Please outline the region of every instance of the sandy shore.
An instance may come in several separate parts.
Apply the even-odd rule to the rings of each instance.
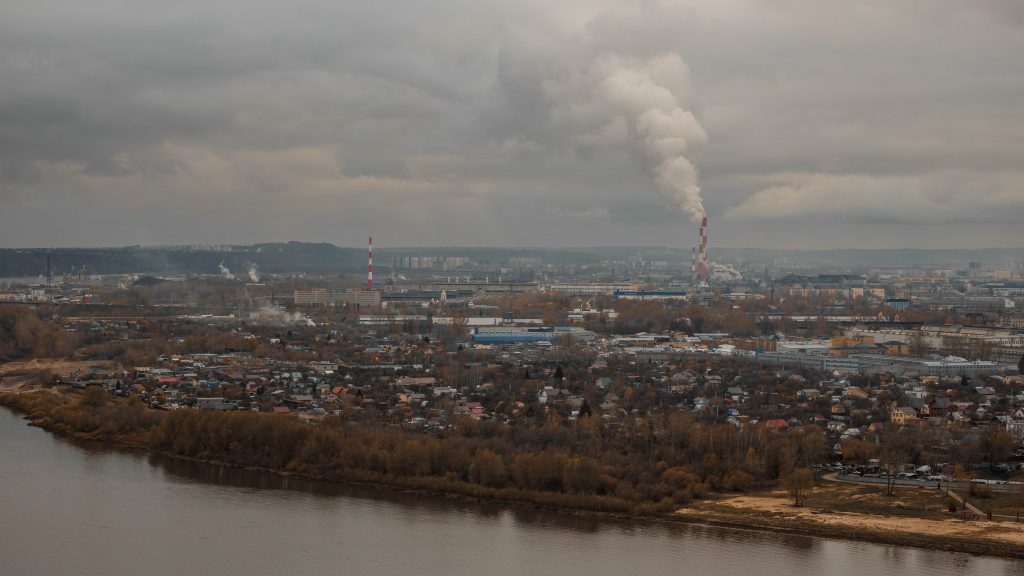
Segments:
[[[737,496],[698,502],[677,512],[677,516],[689,521],[731,526],[740,526],[824,536],[979,554],[1024,558],[1024,525],[1013,522],[996,522],[978,519],[964,519],[950,515],[940,519],[824,510],[813,505],[797,509],[783,490],[762,494]],[[825,481],[822,487],[828,489],[829,482]],[[896,500],[892,505],[897,506],[901,503]]]

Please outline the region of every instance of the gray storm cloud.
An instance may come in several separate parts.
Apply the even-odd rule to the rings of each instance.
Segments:
[[[707,143],[708,135],[686,103],[689,90],[689,68],[677,53],[668,53],[657,57],[639,58],[610,54],[598,56],[580,69],[571,72],[563,79],[546,82],[546,93],[553,103],[552,116],[575,130],[574,141],[584,147],[637,146],[650,163],[654,181],[660,193],[671,204],[693,221],[698,222],[705,213],[697,169],[691,156],[695,147]]]
[[[370,231],[394,246],[680,244],[679,220],[715,213],[719,245],[792,247],[1024,245],[1020,221],[1023,202],[1024,38],[1019,0],[903,2],[822,0],[769,3],[752,0],[570,0],[566,2],[392,2],[221,0],[201,3],[112,0],[101,2],[5,2],[0,16],[0,246],[232,244],[295,240],[361,246]],[[244,262],[231,271],[240,279],[249,277]]]

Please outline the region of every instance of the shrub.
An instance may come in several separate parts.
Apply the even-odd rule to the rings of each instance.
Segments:
[[[991,498],[992,494],[992,490],[991,486],[984,484],[980,484],[972,482],[970,485],[969,492],[970,495],[979,498]]]
[[[736,470],[726,475],[723,480],[723,486],[724,490],[743,492],[747,491],[753,488],[754,484],[754,477],[745,472]]]

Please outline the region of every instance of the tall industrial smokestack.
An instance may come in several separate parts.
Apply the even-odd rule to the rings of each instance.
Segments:
[[[708,276],[708,219],[706,215],[702,219],[700,237],[701,241],[700,250],[700,276],[702,280],[706,280]]]
[[[368,265],[367,289],[373,289],[373,260],[372,239],[372,235],[369,238]]]
[[[692,251],[691,258],[690,276],[691,280],[696,278],[697,268],[697,247],[698,246],[694,245],[691,250]]]

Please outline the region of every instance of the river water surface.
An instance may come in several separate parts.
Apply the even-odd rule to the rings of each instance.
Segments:
[[[194,575],[330,574],[365,575],[418,574],[512,575],[516,574],[573,576],[666,574],[788,576],[805,574],[931,576],[971,574],[992,576],[1024,573],[1024,562],[879,545],[738,530],[601,520],[520,508],[507,508],[313,482],[64,441],[26,423],[0,407],[0,575]]]

